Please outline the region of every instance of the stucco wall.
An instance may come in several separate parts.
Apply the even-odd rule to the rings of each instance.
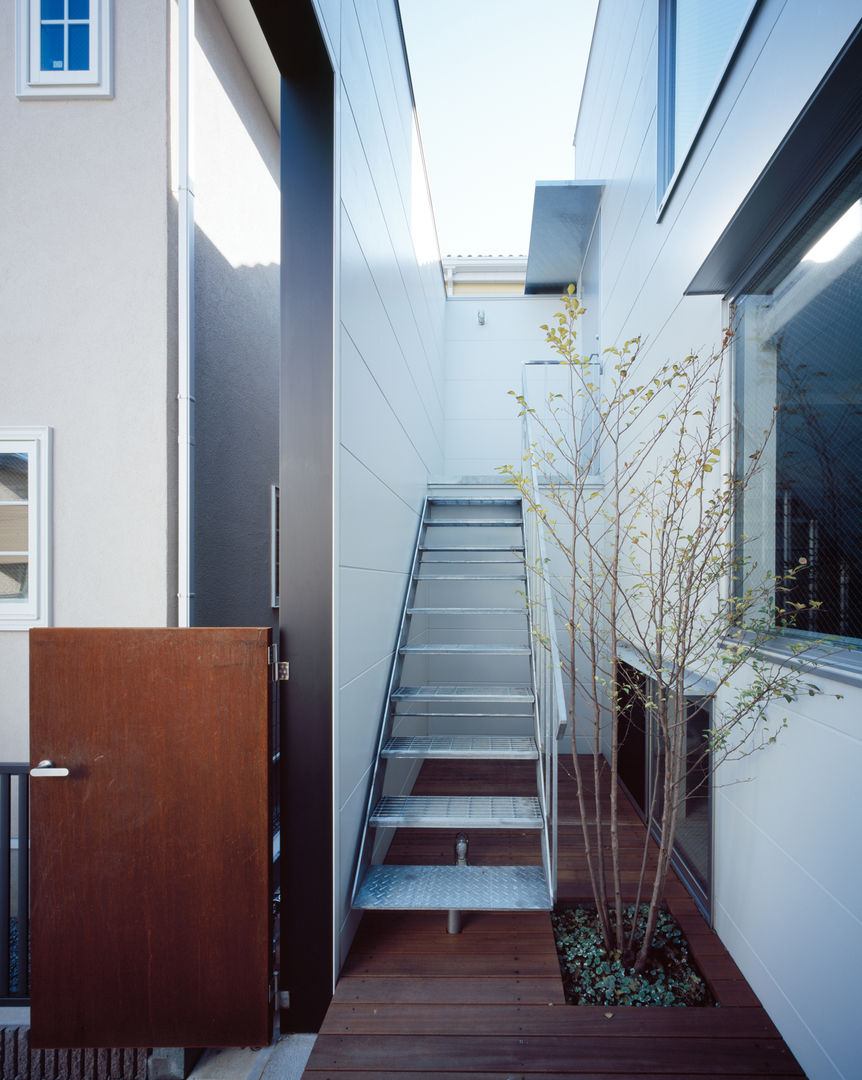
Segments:
[[[53,618],[57,625],[165,625],[173,616],[173,489],[166,407],[175,386],[174,361],[170,351],[165,299],[169,289],[167,88],[168,10],[162,0],[146,0],[114,6],[115,94],[114,100],[17,100],[10,75],[0,96],[0,124],[5,149],[0,158],[0,234],[3,238],[0,275],[0,354],[4,359],[4,380],[0,403],[0,425],[48,425],[54,428]],[[27,759],[27,633],[0,632],[0,759]],[[12,71],[14,4],[0,4],[0,46],[7,74]]]
[[[269,625],[277,615],[270,601],[270,493],[278,478],[278,401],[280,346],[279,256],[280,248],[279,135],[213,0],[197,0],[195,15],[194,196],[195,214],[195,519],[194,624],[199,625]]]
[[[763,2],[659,222],[656,217],[657,4],[630,0],[621,13],[619,3],[601,3],[576,138],[577,178],[608,181],[602,208],[601,309],[602,344],[607,346],[636,333],[648,336],[648,354],[657,361],[716,343],[725,314],[720,297],[683,298],[685,288],[859,20],[859,5],[848,0],[833,0],[815,5],[799,0]],[[817,678],[825,692],[844,694],[842,702],[822,695],[789,706],[790,726],[774,747],[746,761],[741,772],[726,770],[715,793],[714,922],[718,931],[810,1078],[848,1078],[859,1073],[854,1009],[856,970],[862,957],[861,876],[852,847],[861,822],[854,778],[862,767],[862,742],[855,718],[862,703],[862,689]],[[753,777],[748,783],[729,783],[742,775]]]
[[[443,455],[443,380],[442,357],[444,287],[395,5],[391,0],[358,5],[330,0],[317,6],[336,75],[336,203],[335,553],[334,800],[335,809],[334,870],[336,969],[349,946],[358,917],[349,911],[349,894],[379,722],[427,477],[440,471]]]

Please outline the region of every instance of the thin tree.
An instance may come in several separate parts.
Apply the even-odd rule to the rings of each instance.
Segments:
[[[798,603],[786,598],[803,564],[777,575],[746,560],[743,537],[733,530],[742,494],[760,470],[775,416],[749,459],[721,471],[721,462],[731,460],[733,426],[721,418],[721,373],[732,335],[728,330],[718,351],[650,368],[637,338],[604,353],[604,377],[596,378],[594,362],[576,352],[576,321],[583,312],[571,286],[553,325],[541,327],[562,368],[566,388],[535,405],[514,394],[533,434],[522,467],[500,469],[544,527],[554,556],[529,568],[550,584],[567,641],[560,663],[568,686],[573,763],[587,866],[608,955],[617,954],[641,972],[645,968],[665,889],[689,772],[714,773],[722,761],[770,744],[786,720],[769,709],[774,702],[820,691],[807,680],[801,657],[812,645],[789,638],[787,663],[764,660],[761,646],[818,602]],[[637,702],[649,716],[664,759],[646,799],[647,833],[641,860],[635,914],[647,897],[646,931],[639,931],[637,916],[626,925],[621,874],[619,785],[620,749],[626,712]],[[697,705],[711,709],[712,719],[700,752],[692,756],[687,741],[692,679],[698,676]],[[581,729],[588,713],[593,799],[588,808],[587,784],[576,744],[575,704]],[[647,679],[633,680],[619,653],[633,650]],[[659,848],[650,869],[650,832],[658,824]],[[610,822],[602,821],[603,791],[608,790]],[[534,469],[545,481],[533,486]]]

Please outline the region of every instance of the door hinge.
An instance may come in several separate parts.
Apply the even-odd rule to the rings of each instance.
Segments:
[[[270,668],[271,681],[288,681],[289,677],[289,661],[278,661],[278,645],[270,645],[268,652],[268,661]]]
[[[276,1009],[286,1009],[290,1007],[290,995],[289,991],[279,990],[279,973],[276,969],[273,973],[270,986],[269,999],[272,1004],[274,1002]]]

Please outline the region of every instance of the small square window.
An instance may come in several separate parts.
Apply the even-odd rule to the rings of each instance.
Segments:
[[[0,629],[23,629],[50,622],[50,495],[51,431],[47,428],[0,428]]]
[[[17,31],[16,36],[16,92],[19,98],[113,97],[112,64],[112,0],[16,0]]]

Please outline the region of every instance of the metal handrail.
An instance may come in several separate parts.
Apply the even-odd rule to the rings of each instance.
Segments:
[[[548,575],[550,568],[545,524],[538,514],[524,506],[525,557],[527,572],[527,592],[537,709],[537,731],[540,741],[540,751],[544,757],[543,810],[546,816],[548,839],[548,879],[552,900],[556,898],[558,855],[558,742],[570,718],[564,694],[553,591]],[[534,440],[529,410],[524,409],[522,426],[522,460],[528,464],[528,480],[536,505],[539,501],[541,482],[534,455],[531,451]],[[523,364],[522,383],[522,396],[527,401],[527,373],[530,366],[549,363],[528,361]]]
[[[29,1001],[29,763],[0,763],[0,1006],[27,1006]],[[12,876],[13,858],[16,863],[15,916],[17,923],[17,939],[14,957],[16,964],[16,979],[12,978],[10,947],[12,920]],[[13,837],[12,799],[13,777],[17,777],[17,804],[18,812],[17,837]]]

